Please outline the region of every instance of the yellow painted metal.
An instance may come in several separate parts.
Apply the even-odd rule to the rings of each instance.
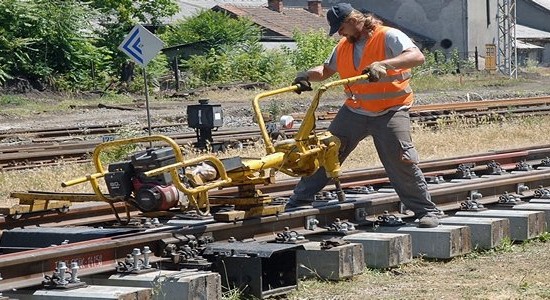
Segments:
[[[101,153],[107,149],[117,147],[134,144],[144,143],[163,142],[172,148],[176,159],[176,163],[166,166],[145,172],[145,176],[153,176],[168,172],[170,173],[174,184],[178,189],[186,194],[199,213],[204,214],[209,213],[209,206],[207,198],[201,197],[206,191],[223,186],[231,182],[231,180],[227,175],[222,163],[218,158],[212,155],[206,155],[185,161],[181,149],[174,140],[166,136],[158,135],[153,135],[149,136],[139,137],[118,140],[106,142],[99,145],[94,149],[93,158],[92,158],[97,172],[83,177],[61,183],[65,187],[89,181],[95,193],[102,201],[113,203],[121,199],[111,198],[103,194],[99,186],[98,179],[102,178],[108,173],[104,168],[100,158]],[[178,170],[187,166],[197,164],[202,162],[210,162],[217,169],[220,180],[208,183],[194,188],[186,187],[181,181],[179,177]],[[207,208],[206,212],[200,209]]]
[[[259,195],[254,197],[240,197],[236,198],[230,197],[210,197],[208,201],[212,204],[224,204],[231,203],[240,208],[250,206],[254,206],[265,205],[271,203],[272,199],[269,195]]]
[[[257,95],[253,101],[253,106],[268,156],[273,153],[284,153],[284,157],[277,170],[290,176],[298,177],[312,175],[320,166],[325,167],[328,176],[334,178],[339,176],[341,172],[340,165],[338,158],[338,150],[341,142],[329,132],[315,133],[315,112],[319,104],[320,98],[328,89],[339,86],[346,85],[350,85],[358,81],[368,80],[367,74],[349,78],[333,81],[321,86],[317,91],[298,131],[293,138],[273,143],[269,137],[259,105],[259,101],[270,96],[292,91],[297,91],[300,85],[295,85]]]
[[[98,201],[98,198],[96,194],[65,193],[42,192],[38,191],[31,191],[27,192],[11,192],[10,197],[14,198],[18,198],[21,204],[27,204],[38,199],[41,200],[54,200],[76,202],[91,202]]]
[[[329,132],[314,132],[315,124],[315,112],[317,108],[322,94],[330,88],[337,86],[353,84],[357,81],[368,79],[368,75],[362,75],[355,77],[331,82],[322,86],[318,89],[298,131],[293,138],[273,143],[267,131],[258,101],[267,97],[298,90],[300,85],[295,85],[267,92],[261,93],[254,98],[252,104],[265,146],[266,155],[260,158],[242,158],[242,167],[227,172],[221,160],[212,155],[204,155],[196,158],[185,160],[180,147],[169,137],[158,135],[131,138],[106,142],[97,146],[93,154],[93,160],[97,172],[89,175],[62,183],[62,186],[70,186],[88,181],[92,184],[95,193],[100,200],[112,203],[121,200],[104,196],[99,187],[98,180],[102,178],[107,174],[100,159],[100,154],[106,149],[131,144],[163,142],[172,148],[175,156],[175,163],[144,172],[145,176],[154,176],[166,173],[170,173],[175,187],[186,195],[189,200],[189,207],[180,207],[184,210],[193,207],[201,214],[208,214],[210,207],[208,196],[208,191],[218,188],[236,186],[240,187],[240,193],[237,197],[228,199],[224,202],[218,199],[214,201],[218,204],[240,204],[244,205],[257,204],[263,207],[255,213],[280,212],[281,208],[267,208],[265,199],[270,199],[259,192],[254,195],[259,199],[250,199],[250,188],[254,189],[254,185],[272,183],[276,171],[295,177],[312,175],[319,167],[325,167],[328,177],[337,178],[341,171],[338,156],[340,140]],[[218,171],[218,179],[210,182],[204,182],[198,180],[193,184],[184,184],[180,178],[181,170],[187,167],[197,165],[204,162],[209,163]]]
[[[256,206],[246,210],[247,211],[239,210],[216,213],[213,218],[218,221],[222,221],[226,222],[235,221],[257,217],[272,215],[276,215],[280,213],[284,212],[284,205],[272,205],[268,206]]]

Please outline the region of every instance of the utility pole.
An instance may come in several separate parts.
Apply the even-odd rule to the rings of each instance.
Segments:
[[[516,35],[516,0],[498,0],[497,4],[498,42],[497,64],[500,72],[512,78],[517,78],[517,58]]]

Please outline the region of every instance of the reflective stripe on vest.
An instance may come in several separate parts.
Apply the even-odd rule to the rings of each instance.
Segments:
[[[411,74],[410,69],[397,69],[395,70],[387,70],[388,76],[377,82],[362,81],[344,87],[348,98],[345,103],[349,107],[355,109],[360,109],[370,112],[379,112],[384,111],[391,107],[398,106],[408,106],[412,105],[413,99],[412,90],[409,85]],[[342,38],[337,47],[337,71],[342,79],[360,75],[362,71],[373,62],[386,59],[385,50],[385,43],[386,33],[389,27],[383,26],[378,26],[365,44],[360,64],[356,69],[353,63],[353,44],[348,42],[346,38]]]

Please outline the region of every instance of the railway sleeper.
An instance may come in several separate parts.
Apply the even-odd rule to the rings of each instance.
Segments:
[[[455,204],[456,199],[466,199],[474,194],[477,205],[485,205],[485,210],[461,210],[441,219],[442,225],[436,228],[417,228],[407,215],[394,215],[405,219],[404,226],[383,226],[374,221],[370,223],[364,221],[386,211],[396,211],[399,203],[394,191],[388,188],[383,192],[348,195],[348,202],[335,204],[327,203],[327,207],[316,207],[280,214],[277,223],[267,223],[271,231],[281,223],[292,223],[290,217],[309,219],[316,215],[318,228],[309,231],[316,234],[306,235],[313,252],[307,253],[306,257],[321,257],[320,252],[332,258],[317,261],[336,267],[341,260],[350,262],[348,253],[359,253],[358,249],[362,248],[363,264],[370,267],[392,267],[410,261],[411,257],[447,259],[468,253],[475,248],[495,247],[508,237],[512,240],[519,241],[535,238],[547,230],[548,218],[550,204],[538,201],[549,201],[544,197],[549,174],[547,167],[533,170],[525,170],[496,175],[482,175],[475,178],[444,180],[430,187],[434,201],[445,207],[450,212],[464,206]],[[313,271],[326,267],[312,264],[310,258],[301,261],[297,259],[299,251],[307,251],[305,239],[298,240],[294,234],[285,235],[283,230],[283,243],[269,243],[258,240],[249,240],[238,242],[234,239],[206,244],[212,250],[204,252],[216,272],[221,274],[221,285],[227,288],[238,288],[238,284],[229,285],[223,274],[230,264],[238,270],[243,267],[258,268],[280,279],[287,270],[297,274],[302,265]],[[266,277],[255,283],[256,290],[244,292],[263,298],[290,292],[298,284],[298,279],[285,278],[287,285],[268,285],[264,288],[264,283],[275,279]],[[232,271],[237,279],[244,278],[241,282],[258,277],[239,271]],[[359,257],[351,256],[353,264],[347,265],[353,273],[360,269]],[[346,220],[349,216],[362,218],[356,227]],[[12,273],[1,271],[8,281],[13,280]],[[351,243],[334,243],[332,238],[340,238]],[[236,224],[215,224],[221,228],[240,225]],[[220,231],[212,233],[219,240],[224,233]],[[345,278],[347,273],[335,273],[337,278]],[[0,282],[0,291],[6,291],[7,285]],[[539,186],[538,190],[532,191],[524,187]],[[287,234],[298,225],[285,229]],[[255,269],[252,274],[265,274]],[[516,191],[517,195],[508,193],[509,189]],[[186,251],[173,257],[183,257]],[[498,204],[500,199],[506,199],[505,203]],[[359,214],[353,210],[365,209]],[[202,219],[200,227],[206,225]],[[326,251],[334,251],[330,256]],[[0,268],[5,263],[0,261]],[[256,222],[248,223],[262,225]],[[259,231],[262,226],[256,226]],[[135,276],[142,274],[129,274]]]

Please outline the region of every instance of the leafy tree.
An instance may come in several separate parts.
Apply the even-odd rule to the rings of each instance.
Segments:
[[[98,10],[101,14],[97,20],[99,26],[96,30],[99,36],[99,45],[107,48],[112,54],[111,63],[115,71],[119,71],[118,67],[129,58],[126,55],[117,49],[119,44],[123,41],[128,32],[138,23],[143,24],[147,24],[162,31],[162,26],[165,21],[179,12],[179,6],[175,0],[93,0],[89,2],[92,7]]]
[[[67,86],[79,86],[86,85],[90,76],[89,71],[91,63],[101,64],[106,51],[95,46],[92,39],[88,36],[90,25],[89,21],[93,18],[95,12],[87,6],[76,0],[39,0],[31,1],[5,0],[0,3],[0,36],[0,51],[2,55],[0,61],[5,74],[9,74],[13,77],[20,77],[28,79],[38,84],[47,83],[55,84],[59,80],[71,82]]]
[[[304,70],[323,63],[328,57],[337,43],[338,41],[328,36],[325,31],[320,30],[318,31],[313,31],[305,33],[304,32],[296,31],[293,33],[293,37],[296,42],[297,47],[293,50],[286,48],[286,52],[290,55],[293,64],[297,70]]]
[[[30,60],[29,53],[29,48],[36,39],[26,37],[23,33],[28,30],[35,18],[30,12],[33,6],[32,3],[17,1],[19,0],[5,0],[0,2],[0,84],[4,83],[7,79],[11,79],[15,75],[14,71],[22,65],[28,64]]]
[[[260,28],[246,18],[232,18],[225,13],[207,10],[199,12],[196,16],[183,19],[170,26],[161,37],[169,46],[197,42],[204,42],[205,51],[204,55],[196,55],[182,62],[182,66],[191,74],[188,85],[193,86],[208,84],[215,84],[239,81],[252,81],[261,80],[267,71],[261,69],[260,64],[266,61],[266,56],[259,42],[261,34]]]
[[[228,16],[226,13],[216,12],[209,10],[205,10],[200,12],[195,16],[182,19],[170,26],[162,36],[162,38],[169,46],[204,41],[207,45],[207,49],[213,48],[217,53],[228,47],[239,47],[244,48],[258,43],[261,35],[260,28],[248,19],[242,18],[235,19]]]
[[[455,47],[448,56],[442,50],[436,50],[431,52],[427,50],[424,51],[425,61],[423,65],[419,66],[414,69],[416,74],[421,74],[425,73],[432,74],[455,74],[459,72],[461,68],[473,68],[473,62],[467,60],[461,59],[458,51]]]

